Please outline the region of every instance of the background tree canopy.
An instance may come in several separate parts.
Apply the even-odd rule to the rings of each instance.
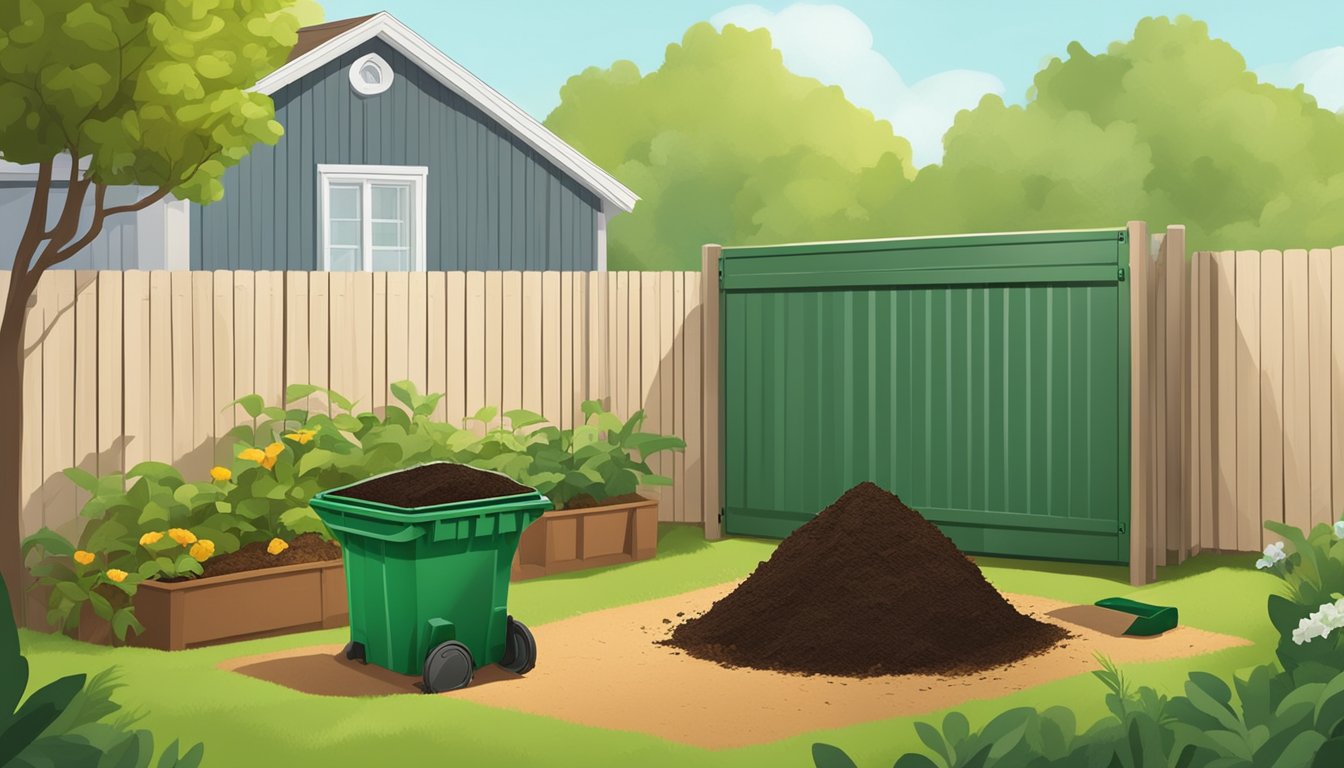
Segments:
[[[1076,42],[1039,72],[1024,106],[1007,106],[996,95],[961,113],[944,138],[944,162],[913,174],[908,144],[891,125],[850,104],[839,90],[789,73],[765,31],[698,24],[668,50],[663,66],[644,76],[628,61],[571,77],[546,124],[642,196],[635,212],[614,218],[609,236],[612,268],[694,268],[702,243],[743,244],[987,231],[1107,227],[1140,217],[1155,225],[1186,224],[1190,245],[1198,249],[1316,247],[1344,244],[1344,117],[1320,108],[1307,93],[1261,83],[1230,44],[1210,37],[1204,23],[1181,17],[1142,20],[1130,40],[1093,55]]]

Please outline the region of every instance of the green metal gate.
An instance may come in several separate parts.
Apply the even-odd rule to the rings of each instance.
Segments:
[[[723,249],[720,265],[723,337],[724,529],[729,534],[784,537],[854,485],[868,479],[895,493],[941,528],[964,552],[1125,563],[1129,554],[1129,294],[1126,231],[1114,230],[964,236]]]

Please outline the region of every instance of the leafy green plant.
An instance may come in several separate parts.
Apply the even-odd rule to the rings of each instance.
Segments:
[[[376,412],[355,410],[355,403],[332,390],[312,385],[290,385],[281,404],[269,405],[257,394],[246,395],[226,407],[240,406],[249,418],[221,438],[221,462],[205,481],[187,481],[176,468],[157,462],[143,462],[126,473],[97,477],[74,467],[65,474],[91,496],[80,513],[87,521],[76,543],[45,527],[24,541],[24,557],[39,556],[31,568],[38,584],[49,588],[47,623],[69,633],[77,629],[85,605],[111,625],[118,640],[144,629],[135,618],[132,597],[144,580],[198,577],[208,558],[233,552],[250,543],[284,541],[306,532],[330,535],[308,503],[316,493],[383,473],[431,461],[453,461],[499,471],[546,494],[560,507],[582,494],[598,500],[633,492],[642,484],[665,484],[671,481],[652,472],[646,462],[653,453],[685,447],[681,439],[641,432],[643,411],[623,421],[594,401],[584,403],[585,424],[565,430],[547,424],[541,415],[525,410],[510,410],[497,420],[497,408],[484,407],[459,427],[432,419],[442,394],[421,394],[410,381],[391,384],[393,402]]]
[[[28,662],[21,652],[17,627],[9,610],[0,611],[0,765],[15,768],[45,768],[52,766],[75,768],[114,766],[129,768],[148,768],[154,756],[153,736],[149,731],[130,728],[136,718],[123,715],[111,723],[107,720],[121,709],[110,697],[118,685],[115,669],[107,669],[89,679],[85,674],[68,675],[45,685],[23,699],[29,680]],[[179,757],[176,740],[162,754],[157,764],[160,768],[196,768],[200,763],[204,748],[200,743]],[[8,599],[8,590],[0,577],[0,597]]]
[[[526,411],[511,411],[504,414],[511,427],[490,430],[476,448],[475,465],[499,470],[547,495],[558,509],[576,500],[594,502],[634,493],[642,486],[671,484],[671,480],[652,471],[646,462],[654,454],[685,449],[685,442],[678,437],[638,431],[647,417],[641,409],[624,421],[609,411],[597,399],[583,402],[584,423],[568,429],[542,425],[523,435],[520,430],[545,422],[540,415]]]
[[[1271,521],[1265,523],[1265,528],[1284,537],[1284,541],[1270,546],[1256,565],[1283,580],[1286,595],[1270,595],[1268,603],[1269,618],[1281,637],[1275,652],[1286,671],[1307,670],[1319,678],[1344,670],[1344,631],[1329,632],[1330,627],[1311,617],[1325,610],[1328,614],[1344,595],[1344,520],[1331,525],[1319,523],[1306,533],[1293,526]],[[1285,542],[1292,550],[1286,551]]]

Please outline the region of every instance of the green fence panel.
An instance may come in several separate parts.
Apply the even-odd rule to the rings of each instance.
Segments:
[[[1129,286],[1124,277],[1129,253],[1124,229],[724,248],[721,261],[724,443],[724,530],[730,534],[783,538],[853,485],[868,479],[890,490],[935,523],[967,553],[1110,562],[1129,560]]]

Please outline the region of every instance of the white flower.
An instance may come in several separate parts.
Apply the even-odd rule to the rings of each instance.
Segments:
[[[1294,643],[1300,645],[1317,637],[1327,638],[1332,631],[1338,629],[1344,629],[1344,598],[1332,603],[1326,603],[1320,606],[1318,610],[1300,621],[1298,628],[1293,631],[1292,636]]]
[[[1344,538],[1344,519],[1335,523],[1333,527],[1334,534],[1338,538]]]
[[[1284,542],[1280,541],[1266,547],[1264,551],[1264,556],[1257,561],[1255,566],[1259,569],[1263,569],[1271,567],[1286,558]]]

